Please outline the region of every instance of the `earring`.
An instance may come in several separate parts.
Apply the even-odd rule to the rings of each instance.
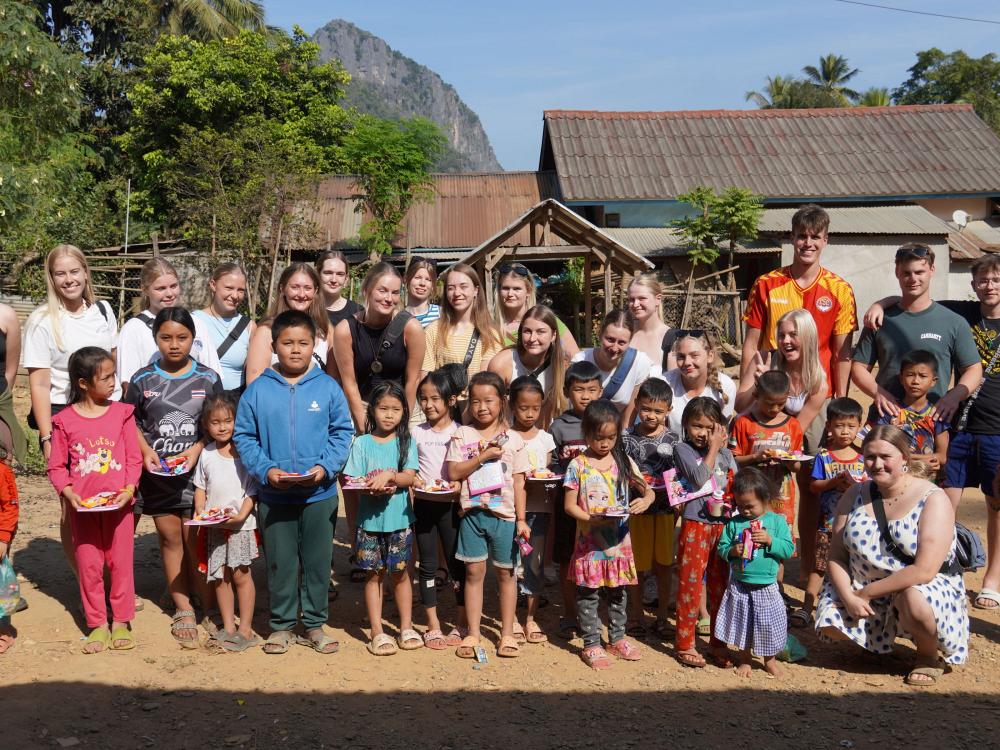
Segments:
[[[902,468],[902,472],[905,473],[909,471],[909,469],[908,465],[904,465]]]

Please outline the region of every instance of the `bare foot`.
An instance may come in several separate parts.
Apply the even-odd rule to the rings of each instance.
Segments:
[[[768,657],[764,659],[764,667],[767,673],[774,678],[780,678],[784,676],[784,669],[777,660],[776,657]]]
[[[15,643],[17,632],[15,628],[8,623],[0,624],[0,654],[7,652]]]
[[[742,662],[733,670],[738,677],[746,679],[750,677],[752,673],[752,662]]]

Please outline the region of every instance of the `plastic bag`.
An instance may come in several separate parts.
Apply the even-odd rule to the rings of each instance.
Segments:
[[[788,634],[785,648],[776,655],[777,660],[792,663],[804,660],[808,657],[808,652],[805,646],[792,634]]]
[[[14,613],[20,600],[19,584],[8,554],[7,554],[0,562],[0,617],[8,617]]]

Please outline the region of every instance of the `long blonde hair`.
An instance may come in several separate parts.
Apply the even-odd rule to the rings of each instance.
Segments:
[[[65,351],[61,327],[61,314],[65,309],[65,305],[56,288],[53,278],[53,267],[56,261],[64,257],[69,257],[79,262],[84,273],[84,285],[82,298],[88,306],[95,304],[95,299],[89,266],[83,253],[78,247],[70,244],[58,244],[46,256],[45,265],[46,303],[33,311],[26,323],[26,327],[39,325],[44,318],[48,317],[54,343],[59,351]]]
[[[664,321],[663,308],[663,296],[665,296],[665,287],[655,274],[649,273],[645,273],[637,276],[632,280],[628,286],[628,290],[637,285],[646,287],[653,293],[654,297],[659,297],[661,298],[656,307],[656,314],[658,319],[662,322]]]
[[[437,350],[435,354],[439,356],[446,350],[449,330],[456,324],[458,315],[448,300],[446,291],[449,276],[454,273],[462,273],[471,280],[477,291],[476,297],[473,303],[472,320],[474,327],[479,333],[482,350],[497,349],[501,344],[501,338],[489,314],[480,278],[473,267],[463,263],[457,263],[447,270],[442,276],[445,292],[442,296],[440,307],[440,320],[437,324],[439,333],[437,340]]]
[[[546,429],[553,419],[563,413],[567,407],[567,400],[563,386],[566,367],[566,357],[559,334],[557,316],[550,308],[544,305],[534,305],[526,311],[519,325],[516,344],[510,348],[515,350],[522,359],[525,353],[522,342],[522,331],[525,320],[531,319],[542,322],[553,331],[553,341],[546,356],[549,362],[550,379],[548,390],[544,397],[539,425]]]
[[[790,322],[794,324],[801,348],[801,367],[800,378],[806,393],[810,395],[825,389],[827,385],[825,372],[820,361],[818,351],[818,332],[812,315],[803,308],[797,308],[786,313],[777,321],[776,336],[783,322]],[[779,349],[779,355],[772,359],[772,369],[780,370],[787,373],[787,364]]]
[[[687,339],[695,339],[700,341],[706,354],[711,354],[711,361],[707,363],[706,383],[718,397],[718,399],[723,406],[728,403],[728,396],[723,389],[720,374],[720,369],[717,363],[719,359],[718,355],[711,343],[706,332],[681,330],[673,344],[673,351],[676,356],[681,341]]]
[[[513,278],[520,281],[525,285],[526,295],[524,306],[524,312],[537,306],[537,301],[535,277],[527,267],[520,263],[512,262],[507,267],[507,272],[499,274],[496,281],[497,299],[495,314],[495,321],[502,334],[505,321],[499,297],[499,292],[504,281]],[[524,272],[518,273],[515,268]]]
[[[331,324],[325,307],[319,275],[313,266],[302,262],[293,262],[281,273],[278,283],[279,292],[271,301],[265,319],[261,320],[261,325],[269,325],[277,315],[290,309],[284,294],[284,288],[293,276],[301,273],[308,276],[315,289],[315,294],[307,314],[312,318],[316,327],[318,337],[327,338],[326,334]]]

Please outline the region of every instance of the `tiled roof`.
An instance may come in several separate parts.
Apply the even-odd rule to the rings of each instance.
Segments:
[[[952,230],[946,223],[919,205],[888,205],[876,206],[824,207],[830,218],[830,234],[888,234],[911,235],[946,235]],[[796,208],[770,208],[764,210],[759,226],[759,231],[773,233],[778,232],[785,233],[790,232],[792,218]]]
[[[967,104],[867,108],[650,112],[545,111],[540,169],[556,169],[564,201],[670,200],[701,184],[722,190],[732,186],[748,188],[771,199],[833,198],[1000,193],[1000,140]]]

